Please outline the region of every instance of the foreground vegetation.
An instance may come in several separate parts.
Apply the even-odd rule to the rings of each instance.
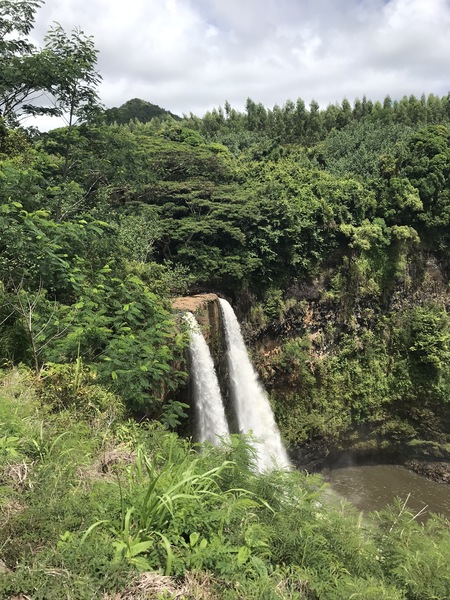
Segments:
[[[450,550],[449,524],[435,516],[421,526],[402,503],[363,519],[349,505],[330,502],[319,478],[297,472],[254,475],[250,446],[238,436],[222,448],[204,447],[201,453],[158,423],[125,421],[120,400],[81,373],[66,371],[63,376],[47,373],[39,382],[28,369],[3,371],[0,390],[0,484],[2,509],[0,539],[3,564],[14,568],[0,577],[0,597],[9,598],[23,594],[34,599],[150,598],[341,599],[449,599],[450,577],[447,560]],[[62,385],[73,386],[72,406],[58,407],[53,395]]]

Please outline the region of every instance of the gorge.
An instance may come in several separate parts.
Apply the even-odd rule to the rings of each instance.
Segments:
[[[172,305],[179,311],[189,307],[198,312],[199,318],[203,323],[201,327],[191,312],[183,312],[190,329],[190,367],[192,387],[192,400],[195,411],[195,421],[196,439],[201,442],[206,440],[214,444],[227,440],[230,432],[250,434],[251,445],[255,453],[255,470],[261,473],[276,467],[290,468],[291,464],[281,438],[267,394],[259,377],[250,360],[238,320],[230,303],[214,294],[200,294],[196,296],[176,299]],[[362,511],[378,510],[393,502],[396,497],[404,499],[409,509],[418,513],[420,519],[425,519],[429,513],[440,513],[450,518],[450,499],[446,487],[419,476],[401,466],[401,460],[391,459],[392,464],[386,464],[385,457],[380,452],[378,464],[374,454],[365,461],[363,456],[344,452],[341,457],[331,458],[323,464],[317,456],[317,463],[328,465],[322,471],[335,493],[346,498]],[[202,329],[209,340],[211,351],[202,333]],[[216,365],[212,355],[215,347]],[[216,368],[222,380],[219,384]],[[228,419],[224,413],[227,404]]]

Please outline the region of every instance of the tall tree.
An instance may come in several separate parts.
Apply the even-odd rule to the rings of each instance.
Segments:
[[[306,109],[305,104],[302,98],[298,98],[296,103],[295,112],[295,117],[294,136],[296,141],[299,142],[303,140],[304,131],[308,116]]]
[[[96,69],[98,51],[94,45],[93,38],[77,28],[69,34],[57,23],[49,32],[46,37],[45,56],[53,71],[54,76],[49,89],[51,100],[55,113],[66,121],[68,127],[65,136],[63,179],[67,179],[70,166],[70,150],[72,143],[73,128],[80,121],[88,121],[99,111],[100,106],[97,87],[101,80],[101,76]],[[60,207],[58,206],[55,219],[60,219]]]
[[[17,124],[21,116],[34,112],[31,102],[41,93],[47,82],[47,75],[43,68],[42,56],[26,37],[33,27],[35,11],[41,6],[43,0],[0,0],[0,117],[4,118],[9,124]]]
[[[10,124],[17,125],[22,117],[32,114],[49,114],[63,117],[71,129],[78,119],[87,120],[99,106],[96,88],[102,79],[96,70],[97,54],[92,38],[87,36],[79,29],[75,29],[68,35],[58,23],[46,35],[46,47],[42,50],[36,49],[27,38],[33,26],[35,12],[42,4],[44,0],[0,0],[0,115]]]
[[[96,69],[98,52],[95,47],[92,36],[86,36],[82,30],[76,28],[69,34],[57,23],[49,32],[45,39],[46,43],[45,50],[47,59],[52,65],[54,77],[49,89],[52,95],[52,102],[57,114],[65,119],[69,128],[76,124],[79,120],[88,120],[99,108],[99,100],[97,92],[97,88],[102,78]]]
[[[322,121],[322,117],[320,111],[320,106],[316,100],[312,99],[309,106],[309,110],[308,119],[306,127],[306,143],[311,145],[318,142],[322,138],[323,130]]]
[[[352,116],[352,109],[350,103],[345,97],[341,104],[340,111],[337,117],[338,124],[341,128],[350,123]]]

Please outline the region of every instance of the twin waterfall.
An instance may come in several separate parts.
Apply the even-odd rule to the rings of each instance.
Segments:
[[[227,358],[231,399],[239,433],[249,433],[257,456],[256,465],[258,472],[263,472],[275,467],[289,469],[290,463],[279,434],[268,398],[249,359],[238,321],[232,308],[227,301],[220,299],[220,303],[223,319],[227,349]],[[191,368],[199,441],[209,441],[216,444],[228,438],[229,430],[219,386],[212,358],[207,344],[192,313],[187,313],[185,317],[190,326],[191,343],[190,347],[191,359]]]

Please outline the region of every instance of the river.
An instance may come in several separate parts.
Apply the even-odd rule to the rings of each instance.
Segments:
[[[357,466],[347,466],[331,469],[330,482],[332,490],[352,503],[360,510],[364,512],[379,510],[393,503],[394,498],[398,497],[404,502],[408,497],[407,508],[415,514],[423,510],[421,514],[422,521],[431,512],[441,514],[450,520],[450,485],[437,483],[424,478],[412,472],[401,466],[391,465],[361,465]]]

